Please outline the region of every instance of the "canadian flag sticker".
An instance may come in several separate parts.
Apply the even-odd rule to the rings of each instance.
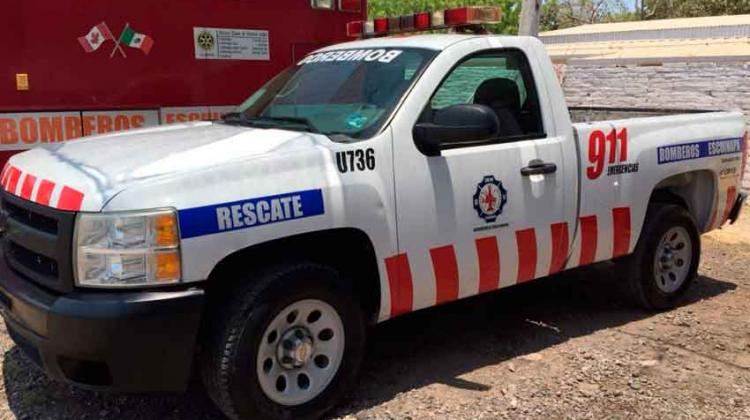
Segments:
[[[78,38],[78,41],[86,52],[92,52],[96,50],[107,40],[114,40],[114,38],[106,23],[103,22],[91,28],[87,34]]]

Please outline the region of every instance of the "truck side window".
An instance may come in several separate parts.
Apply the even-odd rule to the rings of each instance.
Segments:
[[[428,103],[420,118],[420,122],[430,122],[436,111],[450,105],[475,103],[488,106],[497,114],[501,127],[499,141],[511,141],[545,137],[536,89],[529,63],[521,50],[509,49],[474,55],[459,63],[443,81]]]

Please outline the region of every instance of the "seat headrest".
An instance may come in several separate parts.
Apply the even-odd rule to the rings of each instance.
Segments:
[[[476,90],[474,97],[474,103],[488,106],[494,109],[501,108],[507,108],[517,112],[521,110],[520,96],[517,84],[511,80],[504,78],[494,78],[483,81]]]

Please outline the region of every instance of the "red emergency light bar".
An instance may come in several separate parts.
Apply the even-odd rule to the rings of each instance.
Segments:
[[[379,18],[374,20],[374,33],[379,34],[384,34],[388,32],[389,22],[387,18]]]
[[[414,21],[414,26],[416,30],[426,30],[430,28],[431,24],[431,13],[418,13],[413,15]]]
[[[486,6],[470,6],[433,12],[424,12],[397,17],[385,17],[377,18],[371,21],[355,21],[347,24],[347,37],[370,37],[430,30],[436,30],[496,23],[500,23],[502,16],[500,7]]]

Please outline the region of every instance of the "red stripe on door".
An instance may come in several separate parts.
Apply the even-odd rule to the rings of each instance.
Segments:
[[[57,206],[58,209],[65,210],[76,211],[80,210],[84,195],[83,193],[75,189],[71,188],[67,186],[63,186]]]
[[[413,289],[411,273],[407,254],[401,254],[385,259],[386,269],[388,277],[390,292],[391,307],[390,316],[394,317],[411,311],[413,303]]]
[[[630,244],[631,226],[630,208],[626,207],[612,209],[613,225],[613,258],[625,255],[629,253]]]
[[[495,236],[476,239],[475,243],[478,257],[479,267],[479,293],[481,293],[497,289],[499,287],[500,275],[500,258],[497,240]]]
[[[430,253],[432,261],[436,284],[436,304],[446,303],[458,299],[459,283],[459,276],[458,269],[454,247],[451,245],[431,249]]]
[[[598,232],[597,217],[594,215],[580,218],[581,238],[581,250],[579,262],[579,266],[584,266],[592,263],[595,261],[598,237]]]
[[[7,183],[5,186],[6,191],[11,192],[9,193],[15,194],[16,188],[21,175],[21,171],[15,167],[11,167],[8,172],[9,172]]]
[[[721,223],[722,225],[726,223],[728,219],[733,206],[734,202],[736,198],[737,191],[735,186],[730,186],[728,189],[726,203]]]
[[[34,175],[27,173],[22,184],[20,196],[26,200],[30,200],[33,189],[37,179]]]
[[[55,186],[54,182],[44,179],[40,183],[37,193],[35,201],[40,204],[49,206],[51,196]]]
[[[549,271],[550,275],[557,273],[563,269],[569,249],[569,243],[568,224],[564,222],[551,225],[551,230],[552,252]]]
[[[536,274],[537,254],[537,247],[536,242],[535,231],[532,227],[531,229],[520,230],[515,232],[518,252],[518,260],[517,283],[520,283],[534,279]]]

